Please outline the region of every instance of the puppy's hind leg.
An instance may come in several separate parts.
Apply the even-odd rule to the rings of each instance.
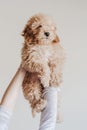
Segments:
[[[43,88],[40,83],[40,81],[39,81],[36,73],[32,73],[26,72],[26,73],[22,86],[23,84],[23,92],[25,99],[27,99],[28,100],[30,104],[32,109],[32,113],[33,117],[35,116],[36,112],[40,112],[46,105],[46,101],[42,98],[42,92]]]
[[[35,116],[37,111],[38,113],[41,112],[46,106],[47,102],[48,101],[42,98],[36,102],[34,101],[36,103],[31,104],[33,105],[32,108],[32,114],[34,118]]]
[[[34,99],[39,100],[41,93],[41,91],[39,85],[39,80],[37,78],[37,74],[36,73],[32,73],[26,72],[23,83],[22,84],[23,88],[22,86],[23,90],[23,92],[25,99],[29,100],[30,103],[32,103]]]

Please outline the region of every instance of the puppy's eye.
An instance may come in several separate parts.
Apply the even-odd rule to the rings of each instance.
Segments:
[[[40,25],[36,28],[38,29],[42,27],[42,25]]]

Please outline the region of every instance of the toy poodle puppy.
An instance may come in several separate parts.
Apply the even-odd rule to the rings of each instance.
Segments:
[[[46,15],[42,14],[37,14],[30,18],[30,19],[27,23],[22,33],[22,36],[24,36],[24,44],[22,50],[22,67],[27,71],[23,82],[23,92],[25,97],[29,102],[31,106],[33,115],[34,116],[36,112],[39,112],[43,110],[46,105],[46,99],[43,98],[43,91],[45,87],[54,86],[54,87],[58,87],[62,81],[62,69],[64,61],[64,50],[62,46],[61,46],[59,42],[59,38],[56,31],[57,31],[56,26],[52,19]]]

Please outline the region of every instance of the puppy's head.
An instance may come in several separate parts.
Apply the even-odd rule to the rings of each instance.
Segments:
[[[27,23],[22,33],[22,36],[24,36],[25,40],[28,44],[35,44],[33,45],[37,44],[41,44],[44,45],[42,44],[46,45],[47,43],[47,45],[52,43],[55,44],[53,43],[58,43],[59,41],[59,39],[56,32],[56,27],[53,21],[47,16],[43,14],[38,14],[34,16],[27,22]]]

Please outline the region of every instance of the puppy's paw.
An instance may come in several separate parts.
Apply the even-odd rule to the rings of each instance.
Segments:
[[[36,109],[34,109],[36,108],[32,109],[32,116],[35,117],[36,113]]]
[[[41,77],[41,83],[45,89],[45,87],[49,87],[49,80],[45,77]]]
[[[38,113],[42,111],[45,107],[47,104],[47,100],[43,99],[40,99],[39,102],[38,100],[35,106],[35,107],[32,112],[33,116],[37,115],[36,114],[37,111]]]

